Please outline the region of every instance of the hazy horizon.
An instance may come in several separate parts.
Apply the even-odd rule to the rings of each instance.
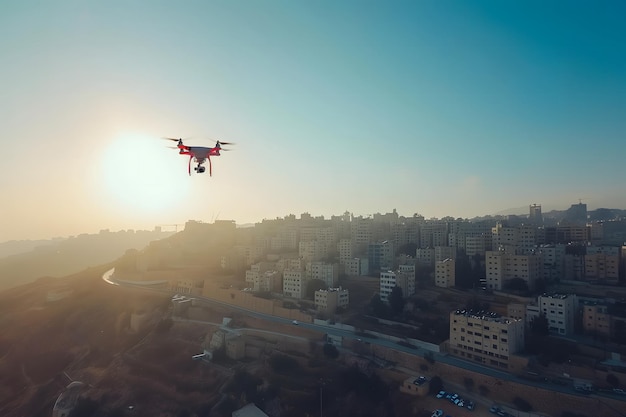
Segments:
[[[242,224],[307,212],[327,217],[349,211],[359,216],[396,209],[403,216],[474,218],[532,204],[565,209],[581,200],[590,208],[626,208],[626,196],[618,177],[626,155],[623,136],[626,129],[626,4],[617,2],[525,2],[521,3],[432,1],[306,1],[170,2],[162,1],[108,2],[64,0],[36,5],[12,0],[0,4],[0,49],[5,60],[0,72],[5,88],[0,103],[5,118],[0,128],[5,144],[0,171],[0,187],[4,203],[0,209],[0,241],[62,237],[107,230],[151,230],[158,225],[229,218]],[[213,145],[213,139],[236,142],[232,150],[213,160],[213,174],[187,175],[187,158],[177,154],[161,136],[189,138],[188,145]]]

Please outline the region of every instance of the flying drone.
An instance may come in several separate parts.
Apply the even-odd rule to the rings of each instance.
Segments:
[[[195,173],[204,173],[205,171],[204,163],[208,160],[209,164],[209,174],[212,175],[211,156],[220,156],[220,151],[226,151],[229,149],[223,149],[221,145],[232,145],[235,143],[216,141],[215,147],[190,146],[184,145],[183,140],[182,139],[168,138],[166,137],[165,139],[177,142],[177,147],[179,150],[179,154],[184,155],[189,155],[188,170],[189,175],[191,175],[191,166],[192,160],[197,164],[194,168]]]

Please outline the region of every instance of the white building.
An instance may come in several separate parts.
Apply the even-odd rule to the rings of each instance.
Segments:
[[[400,270],[396,271],[385,271],[380,273],[380,299],[385,302],[388,302],[388,298],[394,287],[398,286],[398,287],[402,288],[403,297],[407,297],[415,293],[415,270],[413,265],[402,265]]]
[[[545,294],[538,297],[538,303],[541,314],[545,316],[548,321],[549,329],[550,333],[555,333],[562,336],[573,334],[578,302],[576,295],[570,294]]]

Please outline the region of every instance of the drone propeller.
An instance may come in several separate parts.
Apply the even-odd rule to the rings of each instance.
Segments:
[[[227,142],[217,141],[217,143],[219,143],[221,145],[235,145],[235,143],[231,142]]]
[[[162,139],[173,141],[177,142],[182,139],[172,138],[166,137],[162,137]]]

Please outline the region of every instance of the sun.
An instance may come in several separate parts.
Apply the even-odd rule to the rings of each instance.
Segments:
[[[101,169],[101,177],[104,189],[113,202],[121,209],[152,214],[166,211],[175,207],[187,196],[189,189],[189,182],[181,174],[186,172],[181,163],[181,159],[176,151],[168,148],[166,143],[148,135],[133,133],[122,133],[115,137],[103,154]]]

